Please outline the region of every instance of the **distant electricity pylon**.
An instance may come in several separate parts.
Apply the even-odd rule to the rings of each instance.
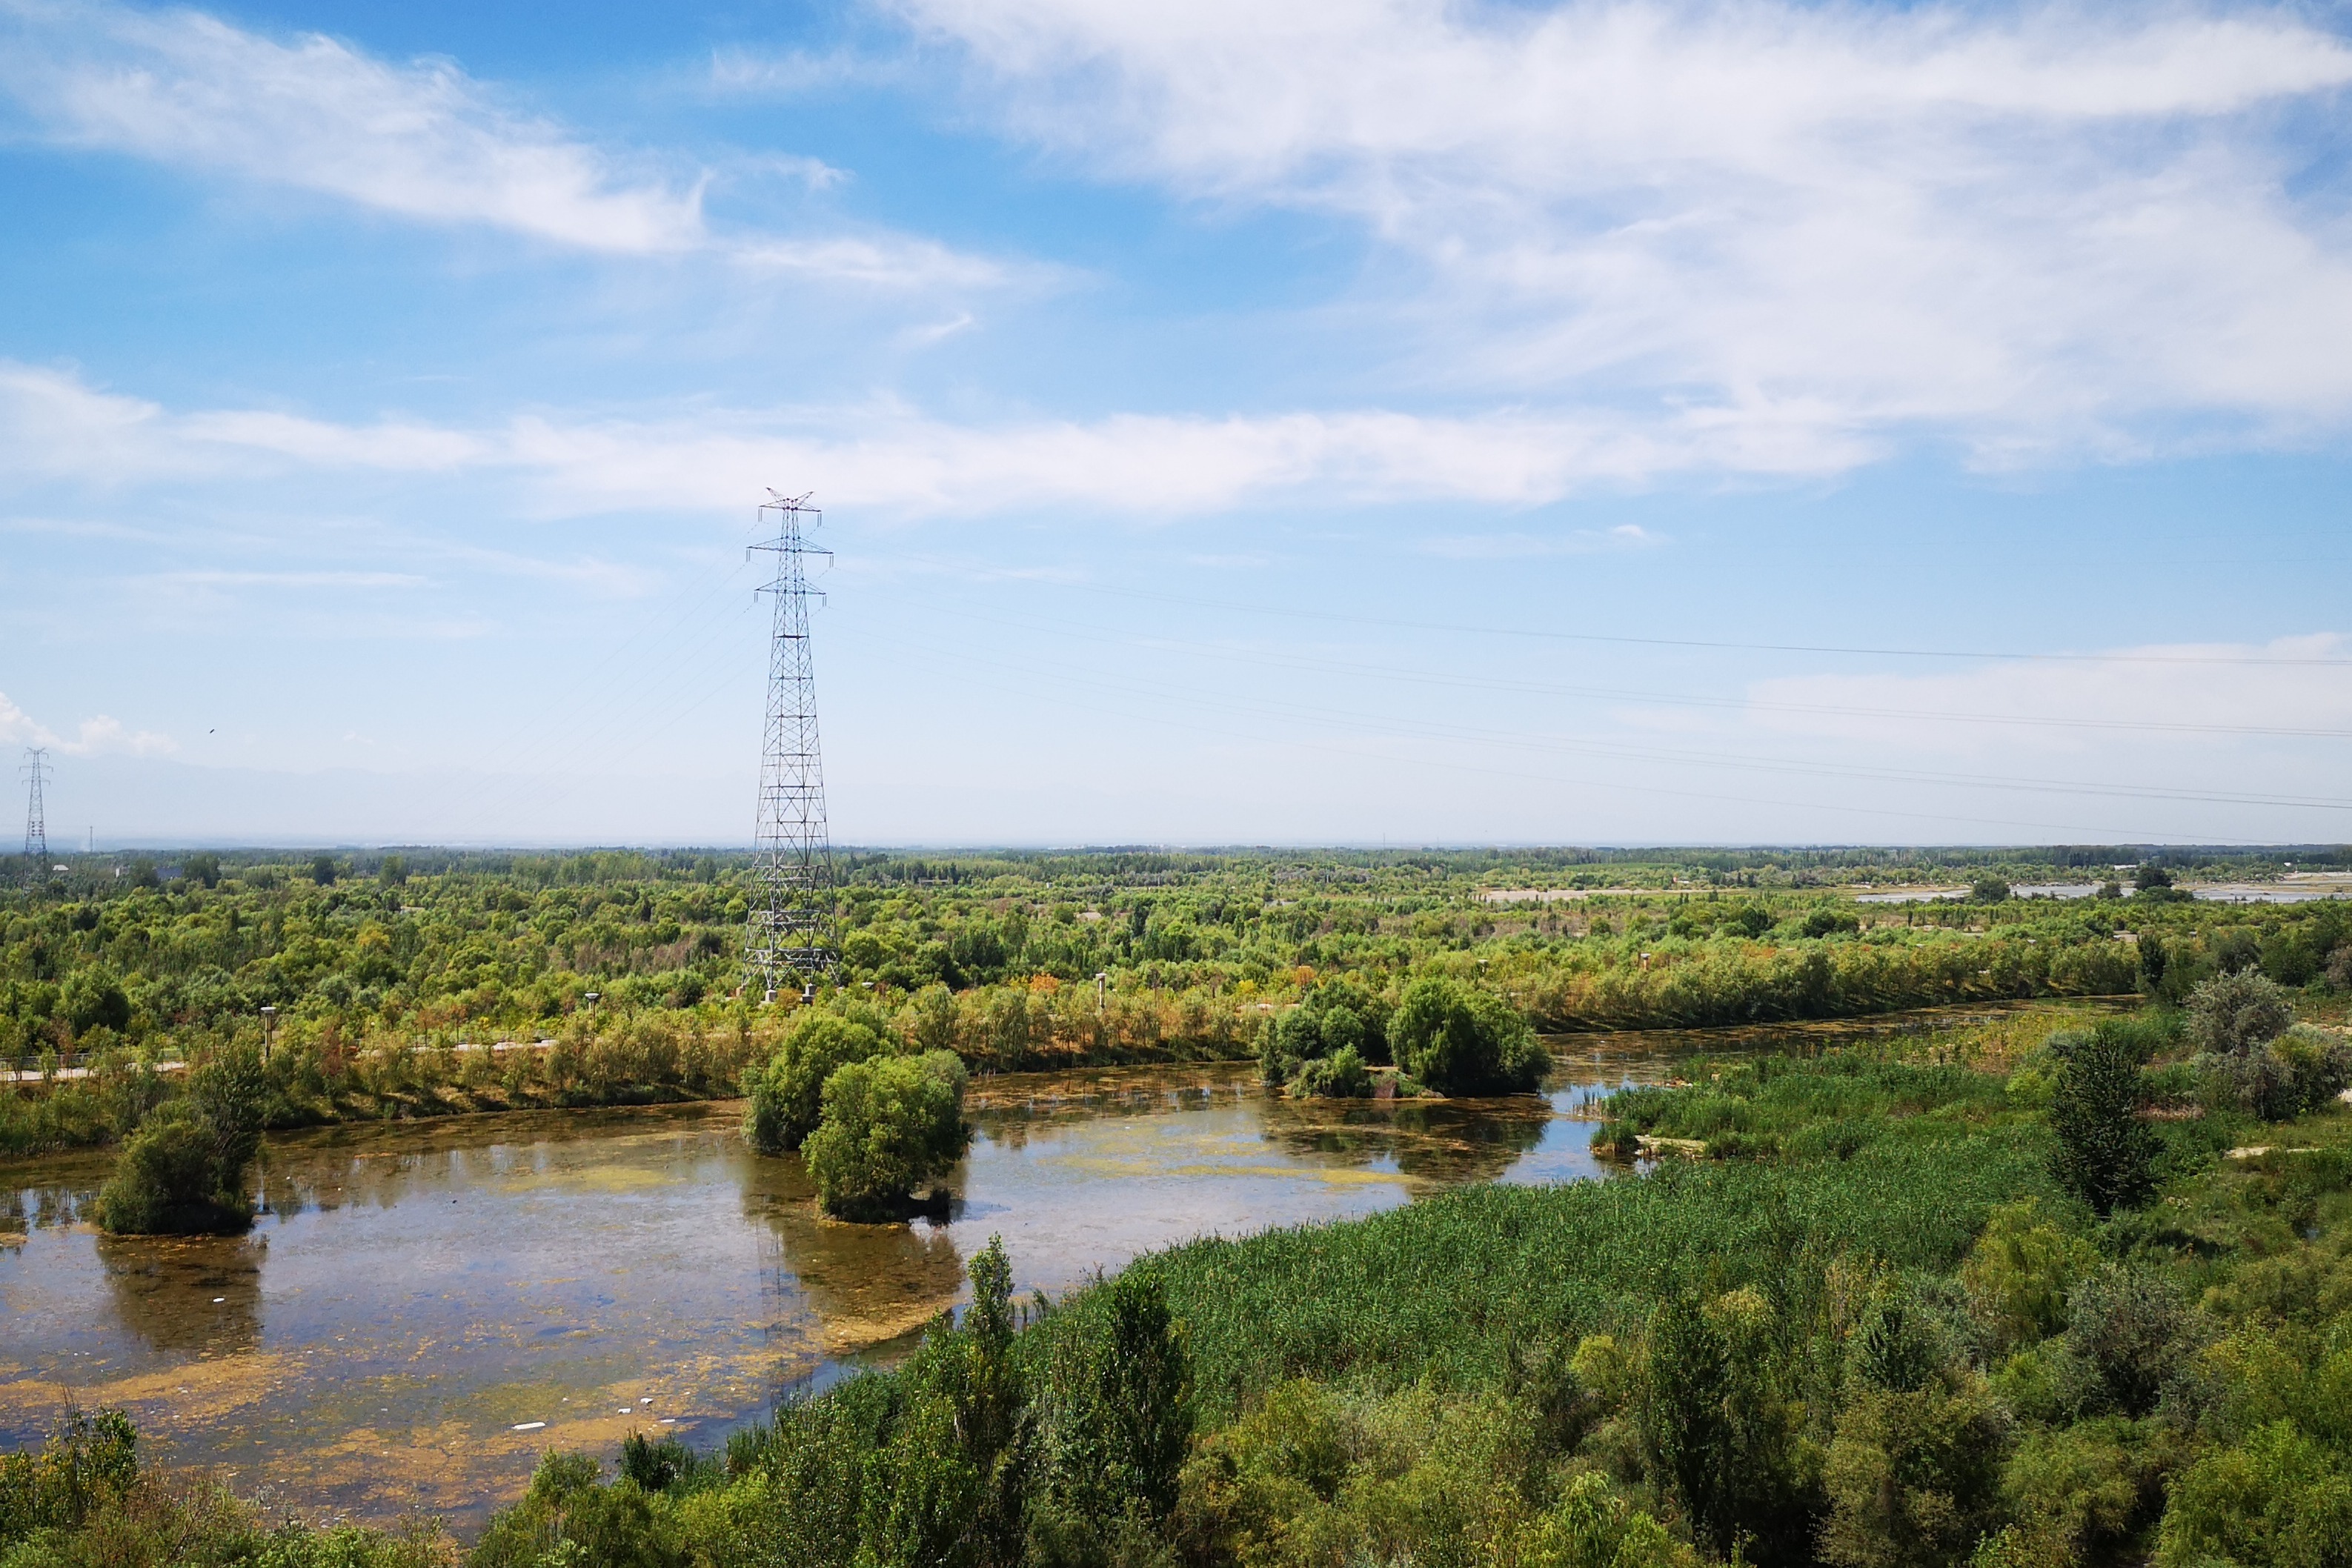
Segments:
[[[28,781],[28,805],[24,853],[34,867],[36,876],[45,874],[48,858],[45,823],[44,782],[48,770],[44,748],[26,748],[21,771]]]
[[[775,537],[751,548],[776,552],[777,575],[759,591],[774,595],[770,673],[755,850],[755,886],[748,921],[746,962],[771,1000],[788,973],[814,977],[834,966],[835,888],[822,773],[810,632],[805,557],[831,553],[807,544],[803,532],[821,525],[821,511],[808,505],[809,496],[782,497],[771,490],[772,500],[759,508],[763,525],[773,513]]]

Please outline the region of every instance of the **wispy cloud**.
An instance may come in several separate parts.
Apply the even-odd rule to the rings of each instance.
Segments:
[[[34,720],[4,693],[0,693],[0,742],[37,746],[76,756],[118,753],[143,756],[167,755],[179,750],[176,742],[164,734],[132,731],[110,716],[98,715],[82,720],[72,732],[59,732]]]
[[[1147,181],[1210,202],[1341,215],[1408,265],[1361,303],[1417,344],[1421,373],[1455,385],[1614,403],[1679,423],[1692,407],[1772,407],[1837,431],[1920,431],[1959,439],[1985,463],[2139,452],[2168,441],[2294,439],[2352,416],[2352,246],[2329,181],[2305,181],[2296,116],[2352,85],[2352,47],[2303,8],[1898,7],[1582,0],[1539,8],[1426,0],[1308,0],[1273,8],[1242,0],[1143,6],[1111,0],[896,0],[920,37],[963,50],[1003,125],[1109,179]]]
[[[0,363],[0,455],[28,475],[115,486],[161,473],[215,475],[290,463],[320,472],[506,475],[524,487],[533,510],[565,514],[735,506],[770,483],[819,490],[826,500],[901,518],[988,516],[1024,507],[1062,506],[1144,520],[1202,514],[1277,495],[1310,495],[1321,503],[1386,503],[1442,498],[1526,508],[1599,487],[1630,485],[1676,473],[1824,474],[1849,468],[1866,453],[1857,441],[1759,410],[1745,417],[1709,409],[1667,424],[1618,416],[1499,411],[1484,416],[1425,416],[1380,410],[1223,417],[1120,415],[1087,421],[951,423],[893,403],[845,409],[703,410],[691,418],[595,418],[540,412],[479,429],[454,430],[396,418],[352,426],[286,415],[227,411],[173,414],[151,402],[99,391],[64,372]],[[1556,548],[1629,548],[1647,540],[1624,530],[1555,541]]]
[[[1894,744],[1926,752],[2001,754],[2024,750],[2095,753],[2165,739],[2209,750],[2224,743],[2233,750],[2254,736],[2304,737],[2352,731],[2352,643],[2338,633],[2283,637],[2268,643],[2145,647],[2106,650],[2113,658],[2078,660],[1997,660],[1966,670],[1930,674],[1810,675],[1754,682],[1748,689],[1745,721],[1757,729],[1787,735]],[[2236,739],[2217,742],[2216,731]]]
[[[562,247],[627,257],[719,253],[751,268],[873,287],[986,286],[1005,279],[1007,268],[922,239],[881,232],[811,237],[716,233],[703,211],[708,170],[597,146],[558,121],[523,110],[446,59],[390,63],[319,33],[273,38],[194,10],[146,11],[116,5],[0,0],[0,89],[51,142],[131,155],[181,168],[312,192],[426,224],[487,226]],[[766,159],[814,189],[837,183],[841,173],[811,158]]]
[[[1500,560],[1550,556],[1579,555],[1654,548],[1665,542],[1665,539],[1635,524],[1622,524],[1605,530],[1580,530],[1547,534],[1520,531],[1436,535],[1423,547],[1427,553],[1455,559]]]

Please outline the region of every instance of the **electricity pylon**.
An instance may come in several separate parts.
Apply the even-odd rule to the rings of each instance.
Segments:
[[[44,748],[26,748],[21,771],[28,782],[28,806],[24,853],[33,868],[32,874],[37,878],[47,873],[48,856],[46,836],[44,795],[44,782],[48,770]]]
[[[809,496],[782,497],[771,490],[772,500],[759,509],[763,524],[773,514],[775,536],[751,548],[776,553],[777,575],[759,591],[773,595],[770,674],[755,848],[753,897],[748,921],[746,963],[771,1001],[787,974],[814,977],[834,967],[835,883],[823,784],[810,632],[805,557],[831,553],[808,544],[803,532],[821,525],[821,511],[808,505]]]

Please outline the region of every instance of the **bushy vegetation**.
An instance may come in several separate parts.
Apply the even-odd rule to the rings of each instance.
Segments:
[[[890,1047],[883,1032],[866,1020],[813,1009],[796,1017],[767,1066],[746,1074],[747,1108],[744,1135],[760,1153],[773,1154],[797,1150],[819,1125],[825,1085],[841,1068],[883,1054]]]
[[[456,1568],[457,1554],[449,1538],[429,1521],[413,1520],[405,1530],[391,1532],[345,1524],[319,1528],[291,1518],[271,1521],[212,1479],[143,1473],[138,1460],[136,1432],[120,1411],[69,1413],[38,1449],[0,1456],[0,1562],[11,1568]]]
[[[821,994],[825,1011],[870,1010],[872,1026],[919,1049],[951,1049],[976,1070],[1261,1054],[1284,1079],[1349,1047],[1374,1076],[1394,1060],[1386,1031],[1409,986],[1434,977],[1491,993],[1540,1030],[1703,1026],[1850,1016],[1960,1001],[2144,992],[2175,1004],[2214,975],[2250,970],[2298,993],[2352,987],[2352,931],[2342,905],[2231,908],[2167,897],[2171,872],[2273,876],[2276,860],[2168,852],[2137,898],[1866,906],[1836,890],[1894,882],[2099,879],[2134,850],[1278,852],[845,855],[838,984]],[[269,1124],[539,1105],[627,1103],[738,1092],[740,1069],[773,1058],[797,994],[769,1008],[739,993],[748,863],[741,856],[609,852],[539,856],[407,850],[365,855],[187,854],[179,862],[89,860],[72,876],[0,889],[0,1052],[89,1064],[95,1076],[0,1099],[0,1152],[125,1138],[174,1082],[155,1066],[262,1040],[261,1006],[276,1007]],[[1306,1090],[1353,1092],[1345,1072],[1318,1072]],[[1575,896],[1566,901],[1498,901],[1489,895],[1536,890]],[[491,1053],[497,1040],[551,1044]]]
[[[1577,1565],[2215,1564],[2284,1568],[2339,1560],[2352,1469],[2352,1111],[2332,1100],[2271,1127],[2250,1152],[2254,1113],[2205,1084],[2185,1022],[2158,1014],[2000,1037],[1999,1059],[1909,1060],[1900,1041],[1821,1057],[1691,1064],[1685,1085],[1623,1090],[1607,1105],[1612,1142],[1674,1137],[1698,1152],[1601,1183],[1461,1189],[1365,1220],[1178,1246],[1058,1302],[1014,1303],[1001,1247],[972,1259],[972,1305],[932,1324],[902,1365],[853,1375],[709,1456],[637,1438],[609,1479],[592,1457],[555,1455],[474,1551],[478,1566],[821,1564]],[[2106,1171],[2118,1121],[2139,1132],[2125,1183],[2081,1173]],[[921,1057],[891,1052],[835,1068],[841,1075],[929,1069]]]
[[[933,1051],[916,1056],[879,1056],[845,1063],[824,1079],[819,1123],[804,1142],[807,1163],[824,1209],[837,1217],[878,1222],[904,1217],[917,1190],[944,1176],[969,1146],[972,1132],[961,1114],[967,1077],[961,1060],[949,1051]]]
[[[117,1234],[184,1234],[243,1230],[251,1221],[254,1205],[244,1190],[244,1177],[260,1148],[266,1082],[257,1054],[231,1049],[204,1063],[191,1071],[184,1096],[159,1104],[145,1117],[121,1150],[112,1176],[99,1194],[98,1212],[104,1228]]]
[[[2352,1437],[2339,1410],[2352,1371],[2352,1118],[2332,1108],[2293,1125],[2316,1154],[2220,1157],[2244,1122],[2163,1133],[2157,1200],[2101,1218],[2063,1184],[2044,1104],[2077,1032],[1995,1073],[1853,1055],[1701,1069],[1690,1088],[1631,1091],[1611,1108],[1623,1121],[1709,1136],[1718,1158],[1667,1161],[1635,1179],[1547,1188],[1471,1187],[1364,1221],[1193,1244],[1150,1257],[1012,1332],[1002,1284],[980,1283],[962,1328],[936,1324],[913,1362],[802,1403],[700,1475],[648,1500],[645,1536],[676,1562],[1303,1564],[1937,1564],[2331,1562]],[[2167,1103],[2158,1060],[2137,1104]],[[974,1271],[1004,1278],[992,1253]]]

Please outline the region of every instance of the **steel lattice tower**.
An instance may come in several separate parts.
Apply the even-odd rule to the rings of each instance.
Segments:
[[[28,807],[24,852],[32,866],[32,874],[37,878],[47,873],[48,858],[45,823],[44,782],[47,770],[45,749],[27,747],[22,771],[28,782]]]
[[[746,962],[771,1000],[787,974],[813,975],[829,971],[834,963],[835,885],[823,783],[810,633],[805,557],[831,553],[807,544],[804,534],[821,524],[821,511],[808,505],[808,496],[781,497],[771,491],[772,500],[759,509],[763,525],[772,512],[776,535],[753,548],[776,553],[777,575],[760,591],[773,595],[770,675],[755,849],[755,888],[747,931]]]

